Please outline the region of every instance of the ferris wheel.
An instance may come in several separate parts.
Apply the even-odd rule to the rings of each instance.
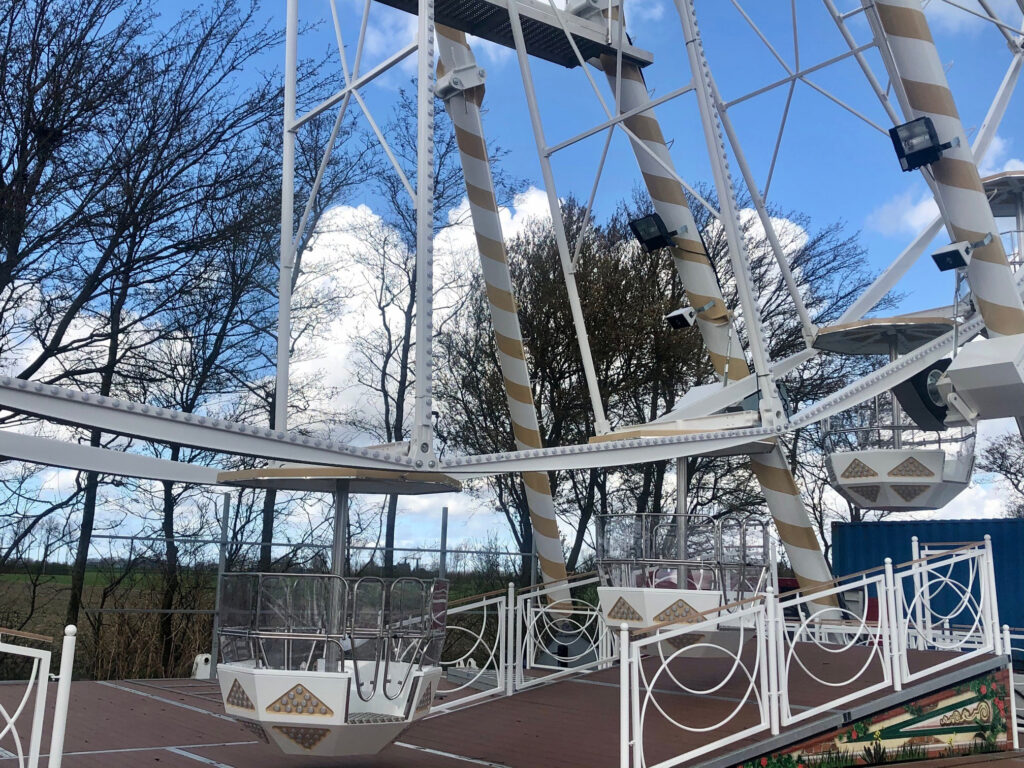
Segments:
[[[676,459],[683,489],[686,456],[746,455],[801,588],[811,595],[832,579],[780,441],[789,432],[820,423],[828,426],[832,483],[853,505],[876,509],[933,509],[949,501],[969,483],[978,421],[1008,417],[1024,420],[1024,309],[1018,265],[1024,226],[1024,174],[1008,172],[982,179],[977,166],[993,141],[1024,64],[1021,30],[998,17],[984,1],[976,12],[1002,36],[1010,49],[1007,70],[977,135],[970,141],[919,0],[865,0],[847,11],[820,0],[842,48],[808,65],[794,31],[795,58],[787,61],[738,0],[738,17],[786,72],[778,80],[745,93],[723,94],[705,45],[699,1],[674,0],[680,30],[672,54],[685,59],[690,79],[654,99],[644,78],[656,55],[634,45],[626,26],[630,5],[620,0],[382,0],[416,18],[415,36],[366,71],[362,65],[371,0],[353,26],[359,30],[352,57],[345,41],[347,7],[329,0],[343,85],[325,101],[298,112],[299,1],[287,0],[281,258],[275,428],[234,423],[7,377],[0,378],[0,407],[42,418],[167,443],[267,459],[268,469],[231,472],[9,432],[0,433],[3,455],[20,460],[174,482],[326,491],[334,494],[338,537],[351,493],[424,493],[457,490],[461,479],[493,473],[522,472],[543,578],[556,584],[567,577],[547,472]],[[295,137],[315,116],[337,111],[334,136],[347,110],[359,108],[391,160],[416,212],[415,389],[411,435],[397,445],[359,446],[302,436],[288,430],[290,308],[296,243],[302,239],[321,174],[306,201],[295,199]],[[338,570],[331,581],[238,577],[230,603],[241,618],[225,634],[236,674],[221,678],[228,712],[272,726],[285,749],[328,754],[377,750],[428,710],[438,676],[436,643],[445,623],[443,583],[351,581]],[[921,175],[940,213],[837,320],[826,328],[814,324],[744,145],[735,107],[771,90],[790,92],[798,82],[808,85],[884,136],[879,146],[901,170]],[[698,328],[718,381],[691,389],[674,409],[647,423],[610,425],[594,368],[587,327],[562,211],[553,156],[592,137],[604,138],[587,207],[591,209],[613,137],[625,135],[656,213],[632,223],[643,246],[672,260],[689,302],[672,320]],[[543,446],[485,136],[485,71],[473,52],[472,36],[514,50],[593,413],[594,437],[587,444]],[[438,98],[453,122],[517,450],[483,455],[439,456],[433,425],[433,123]],[[626,592],[664,587],[701,591],[686,572],[685,493],[680,493],[680,519],[636,534],[645,551],[606,594],[609,618],[650,624],[669,607]],[[805,348],[783,359],[771,359],[742,222],[746,200],[754,208],[801,328]],[[417,119],[415,179],[403,173],[364,93],[405,60],[415,60]],[[561,65],[593,95],[603,119],[574,135],[552,142],[544,118],[559,105],[542,103],[532,67],[537,59]],[[888,361],[829,395],[792,411],[778,383],[821,355],[879,355]],[[866,317],[918,260],[931,256],[939,269],[955,272],[958,289],[952,303],[895,317]],[[657,109],[680,102],[696,116],[718,203],[713,207],[681,175]],[[851,61],[888,122],[883,126],[817,82],[817,73]],[[730,311],[690,206],[704,205],[724,235],[739,308]],[[769,166],[774,171],[789,109],[788,101]],[[359,701],[337,692],[338,673]],[[944,244],[929,255],[924,250],[943,231]],[[295,632],[296,614],[310,618],[304,632]],[[735,328],[740,318],[746,332],[746,351]],[[663,539],[676,545],[656,552],[650,545]]]

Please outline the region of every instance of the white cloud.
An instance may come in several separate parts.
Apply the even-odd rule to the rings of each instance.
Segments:
[[[928,225],[938,214],[938,208],[929,190],[910,189],[895,196],[873,210],[868,216],[865,223],[867,228],[888,236],[916,235]],[[984,159],[978,169],[983,177],[996,173],[1013,170],[1024,170],[1024,160],[1019,157],[1011,156],[1012,141],[997,134],[993,139]]]
[[[415,15],[402,12],[397,12],[382,8],[379,14],[372,14],[368,24],[364,46],[365,56],[371,59],[386,56],[393,53],[406,43],[415,40],[418,21]],[[362,66],[362,72],[368,71],[370,67]]]
[[[1024,170],[1024,159],[1010,156],[1012,141],[997,134],[993,138],[987,153],[979,168],[979,172],[983,177],[1002,172]]]
[[[627,6],[627,24],[631,22],[654,22],[659,21],[663,18],[665,10],[665,3],[661,0],[634,0]]]
[[[933,513],[926,513],[930,519],[975,519],[997,517],[1004,517],[1008,512],[1008,504],[1009,490],[995,477],[975,470],[971,485],[945,507]],[[975,455],[979,456],[988,443],[995,438],[1004,434],[1017,431],[1016,422],[1012,419],[980,421],[976,440]]]
[[[39,472],[39,491],[53,491],[55,497],[67,496],[75,487],[75,481],[79,471],[58,467],[47,467]]]
[[[938,208],[929,190],[910,189],[897,195],[873,210],[868,216],[865,223],[867,228],[887,236],[916,235],[928,225],[938,214]],[[986,155],[979,168],[979,172],[983,177],[996,173],[1013,170],[1024,170],[1024,159],[1011,155],[1012,141],[997,134],[993,139]]]
[[[294,374],[318,378],[335,392],[335,400],[321,404],[326,410],[340,412],[359,411],[373,407],[375,395],[354,385],[355,375],[354,342],[372,331],[381,321],[373,297],[379,278],[356,263],[357,256],[375,243],[392,242],[396,253],[403,247],[396,233],[389,232],[386,223],[366,204],[355,206],[338,206],[327,213],[322,221],[313,245],[303,258],[312,271],[323,273],[319,280],[343,280],[354,294],[342,314],[337,317],[313,340],[301,340],[291,366]],[[477,268],[476,244],[469,213],[469,202],[464,198],[457,207],[448,212],[448,221],[459,223],[444,230],[435,239],[436,284],[439,288],[454,275],[469,274]],[[502,207],[500,214],[505,238],[512,238],[532,220],[550,218],[546,195],[542,190],[532,187],[515,196],[512,209]],[[448,301],[444,290],[439,290],[434,301],[437,311],[443,313]],[[369,440],[367,435],[344,434],[335,437],[365,445]]]
[[[513,49],[472,35],[467,35],[467,41],[480,63],[488,63],[496,66],[500,66],[512,60],[514,53]]]
[[[969,487],[943,508],[927,515],[929,519],[980,519],[1006,516],[1005,493],[995,483],[973,482]]]
[[[770,221],[785,254],[790,255],[794,254],[806,244],[809,238],[807,231],[800,225],[786,218],[776,217],[770,217]],[[741,223],[745,226],[749,226],[748,239],[755,242],[762,242],[765,238],[765,230],[755,209],[750,208],[740,211]]]
[[[995,27],[988,22],[961,9],[940,0],[932,0],[926,4],[925,11],[930,23],[942,31],[960,33],[968,31],[975,33],[987,29],[995,30]],[[989,5],[1002,22],[1011,25],[1019,24],[1021,16],[1016,0],[989,0]],[[977,0],[958,0],[959,4],[977,13],[985,15],[984,9]]]
[[[866,227],[885,235],[916,234],[926,227],[938,214],[938,209],[929,191],[923,194],[909,190],[896,196],[872,211],[867,217]]]

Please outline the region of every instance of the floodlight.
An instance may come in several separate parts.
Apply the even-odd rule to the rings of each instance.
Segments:
[[[904,173],[935,162],[941,157],[943,151],[959,144],[959,140],[944,143],[940,142],[932,120],[927,116],[890,128],[889,133]]]
[[[948,411],[948,405],[939,388],[939,380],[952,362],[948,357],[933,363],[910,378],[893,387],[892,391],[900,405],[916,426],[924,430],[941,431],[947,428],[945,421]]]
[[[649,253],[655,250],[673,245],[672,236],[678,232],[668,230],[660,215],[654,213],[629,222],[630,229],[645,251]]]
[[[664,318],[672,328],[679,329],[690,328],[696,323],[697,313],[692,307],[686,306],[675,310],[667,314]]]

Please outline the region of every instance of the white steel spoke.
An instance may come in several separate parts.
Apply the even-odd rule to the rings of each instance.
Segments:
[[[795,80],[790,84],[779,128],[770,162],[763,193],[763,198],[767,200],[783,136],[787,122],[790,108],[795,88]]]
[[[731,0],[732,4],[759,38],[788,74],[793,75],[793,70],[782,56],[770,42],[757,25],[747,13],[737,0]]]
[[[399,64],[406,58],[417,50],[417,42],[413,41],[402,49],[364,75],[356,79],[319,104],[301,117],[294,120],[291,124],[293,129],[297,129],[322,112],[341,102],[347,94],[354,92],[358,89],[363,87]]]
[[[361,109],[379,142],[400,179],[403,185],[414,202],[416,201],[416,193],[393,153],[382,132],[373,117],[368,107],[356,89],[351,91]]]
[[[802,70],[790,71],[789,75],[765,86],[754,90],[735,98],[724,104],[724,108],[730,108],[738,104],[798,79],[803,81],[814,87],[812,83],[806,79],[807,75],[830,66],[876,46],[874,43],[868,43]]]
[[[614,131],[614,128],[608,128],[605,140],[592,187],[585,209],[580,231],[577,235],[576,245],[574,251],[571,262],[575,270],[578,261],[584,239],[584,228],[587,228],[593,204],[602,174],[608,151]]]
[[[508,0],[508,12],[523,84],[539,159],[569,301],[592,408],[595,415],[595,428],[598,434],[602,434],[610,429],[601,398],[574,274],[550,160],[544,153],[546,144],[520,18],[516,0]]]
[[[555,145],[547,147],[544,151],[547,156],[551,156],[559,151],[602,131],[607,128],[612,127],[631,117],[650,110],[654,107],[667,102],[694,90],[695,86],[691,83],[652,100],[648,103],[636,108],[618,114],[609,118],[603,122]]]
[[[360,30],[357,42],[357,47],[352,77],[358,77],[360,71],[362,54],[364,47],[371,5],[372,0],[365,0],[361,23]]]
[[[884,135],[888,137],[888,130],[880,125],[827,90],[804,77],[799,78],[810,87],[867,124]]]
[[[959,9],[964,12],[990,23],[997,27],[1011,46],[1017,46],[1016,40],[1020,33],[1017,29],[1010,25],[1006,24],[997,16],[989,5],[985,0],[978,0],[979,4],[984,8],[986,14],[980,13],[962,5],[954,0],[941,0],[946,4]]]
[[[350,100],[351,92],[347,92],[343,98],[340,109],[327,144],[300,220],[298,229],[293,239],[293,245],[297,250],[302,241],[322,179],[331,158]],[[341,29],[336,7],[336,0],[331,0],[331,8],[339,54],[340,64],[342,68],[344,81],[347,87],[351,81],[344,52],[344,46]],[[361,34],[354,64],[354,72],[357,76],[361,61],[363,35]],[[361,32],[365,33],[365,26]],[[369,10],[367,6],[365,13]]]
[[[883,89],[863,54],[858,48],[856,42],[844,20],[852,14],[852,12],[843,15],[838,12],[833,0],[822,0],[850,50],[854,55],[865,77],[894,125],[900,122],[898,115],[888,98],[888,89]],[[864,10],[864,5],[856,10],[858,11]]]
[[[813,340],[815,329],[794,277],[787,258],[753,176],[734,130],[731,119],[726,110],[719,108],[719,118],[732,148],[752,201],[769,241],[775,258],[801,322],[805,341],[809,347]],[[720,96],[715,83],[709,72],[708,78],[712,95],[716,102],[720,105]]]
[[[313,206],[325,172],[331,158],[338,134],[342,125],[350,98],[350,94],[346,94],[338,113],[320,163],[299,223],[298,229],[293,238],[293,247],[297,250],[301,243],[309,222]]]
[[[553,0],[548,0],[581,67],[589,82],[601,107],[608,119],[607,124],[614,125],[624,132],[638,148],[648,155],[668,174],[699,200],[716,219],[720,219],[720,213],[685,181],[660,157],[641,139],[623,123],[622,119],[614,119],[612,114],[578,49],[574,39],[568,29],[561,11],[554,4]],[[693,83],[669,95],[666,99],[694,89]],[[648,104],[643,111],[650,109],[654,104]]]
[[[330,0],[330,6],[335,34],[339,57],[340,64],[342,69],[345,86],[349,84],[350,80],[347,64],[340,22],[337,11],[336,0]]]
[[[798,71],[800,68],[800,57],[799,42],[798,27],[796,5],[796,0],[791,0],[791,13],[793,36],[794,58],[794,68]]]

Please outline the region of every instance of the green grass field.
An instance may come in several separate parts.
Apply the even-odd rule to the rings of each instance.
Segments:
[[[97,570],[87,570],[85,580],[86,586],[102,586],[108,584],[111,576],[109,572]],[[71,574],[43,574],[40,580],[51,584],[69,586],[71,582]],[[31,577],[25,573],[2,573],[0,577],[0,583],[30,583]]]

